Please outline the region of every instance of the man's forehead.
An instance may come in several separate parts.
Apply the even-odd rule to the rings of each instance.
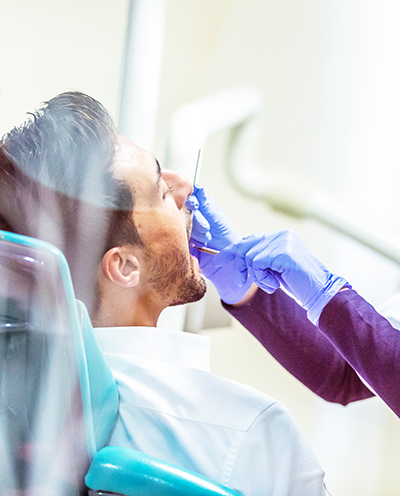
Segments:
[[[143,149],[142,148],[123,136],[118,136],[118,145],[116,151],[116,160],[118,167],[122,167],[131,168],[136,166],[142,162],[142,161],[147,159],[150,154]]]
[[[145,150],[130,140],[123,136],[119,135],[118,138],[118,146],[116,156],[116,168],[126,168],[130,169],[135,167],[146,168],[151,173],[155,172],[157,176],[161,175],[161,168],[157,159],[149,152]]]
[[[120,136],[118,140],[118,147],[116,155],[114,174],[124,181],[133,191],[137,200],[139,201],[138,194],[144,194],[146,198],[155,197],[160,187],[161,179],[161,168],[157,159],[151,154],[125,137]]]

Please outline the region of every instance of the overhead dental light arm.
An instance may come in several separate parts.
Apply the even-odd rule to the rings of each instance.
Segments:
[[[244,194],[267,202],[272,208],[285,214],[299,218],[311,218],[356,241],[394,262],[400,263],[400,236],[342,206],[339,202],[334,201],[327,193],[313,188],[309,181],[272,167],[264,167],[252,160],[251,155],[254,145],[250,141],[256,137],[255,129],[256,125],[255,118],[262,107],[262,97],[259,91],[251,86],[241,86],[216,93],[180,107],[172,116],[167,153],[166,166],[191,177],[193,171],[187,167],[193,167],[199,148],[204,148],[208,137],[220,130],[231,129],[231,137],[228,149],[228,173],[234,185]]]
[[[218,131],[226,129],[233,129],[243,124],[258,111],[262,103],[261,94],[251,86],[241,86],[239,87],[231,88],[182,106],[175,111],[171,120],[166,159],[166,167],[188,176],[192,177],[193,170],[187,167],[194,167],[196,156],[199,149],[203,149],[208,138]]]
[[[247,124],[238,125],[232,134],[228,150],[228,167],[229,175],[234,185],[243,193],[254,198],[266,201],[273,209],[294,217],[315,219],[319,222],[373,250],[388,259],[400,264],[400,236],[376,223],[372,222],[336,201],[326,192],[313,188],[310,181],[290,173],[269,167],[262,167],[254,161],[245,160],[249,155],[248,139],[253,134],[251,128],[253,124],[250,120]]]

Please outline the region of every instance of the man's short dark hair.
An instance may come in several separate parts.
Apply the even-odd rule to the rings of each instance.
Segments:
[[[69,263],[77,297],[83,299],[90,309],[93,303],[94,277],[103,254],[111,247],[126,244],[142,244],[131,214],[134,206],[134,193],[125,182],[114,175],[113,168],[117,144],[117,136],[113,121],[106,109],[99,102],[87,95],[79,92],[65,92],[46,102],[20,126],[13,129],[2,138],[0,152],[0,228],[41,239],[56,245],[63,251]]]

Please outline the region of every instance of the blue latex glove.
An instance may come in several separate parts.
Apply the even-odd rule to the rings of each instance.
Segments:
[[[194,185],[194,192],[186,201],[186,206],[193,211],[193,224],[190,241],[197,246],[206,246],[220,251],[231,244],[239,241],[239,237],[232,223],[216,200],[211,196],[206,194],[204,188],[198,185]],[[221,299],[227,303],[232,304],[240,301],[250,286],[252,281],[250,281],[239,286],[235,284],[233,277],[233,262],[216,267],[215,262],[219,255],[209,255],[192,248],[190,252],[198,258],[200,268],[204,276],[208,278],[215,286]]]
[[[190,242],[198,246],[207,246],[220,251],[225,247],[236,242],[240,239],[232,223],[216,200],[212,196],[207,195],[203,187],[198,185],[194,185],[194,192],[186,201],[186,205],[189,210],[193,211],[193,223]]]
[[[239,243],[233,244],[222,250],[216,255],[208,255],[201,253],[207,256],[207,262],[203,267],[202,272],[215,286],[222,301],[228,304],[233,304],[239,302],[244,296],[253,282],[251,277],[247,277],[238,276],[235,272],[237,269],[237,260],[241,260],[244,255],[241,251],[244,247]]]
[[[254,282],[262,289],[268,293],[275,291],[281,284],[298,300],[307,311],[307,316],[312,323],[317,324],[322,311],[326,305],[337,293],[342,288],[349,285],[345,279],[332,273],[322,265],[294,232],[288,231],[271,233],[257,233],[245,238],[236,245],[233,245],[222,251],[214,261],[215,268],[232,267],[235,285],[239,287],[248,287],[249,281]]]

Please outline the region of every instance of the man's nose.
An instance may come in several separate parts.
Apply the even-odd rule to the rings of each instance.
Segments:
[[[172,189],[172,195],[176,204],[180,210],[185,204],[186,199],[192,194],[193,190],[193,186],[191,182],[185,177],[171,170],[163,169],[162,172],[162,177],[167,185]]]

